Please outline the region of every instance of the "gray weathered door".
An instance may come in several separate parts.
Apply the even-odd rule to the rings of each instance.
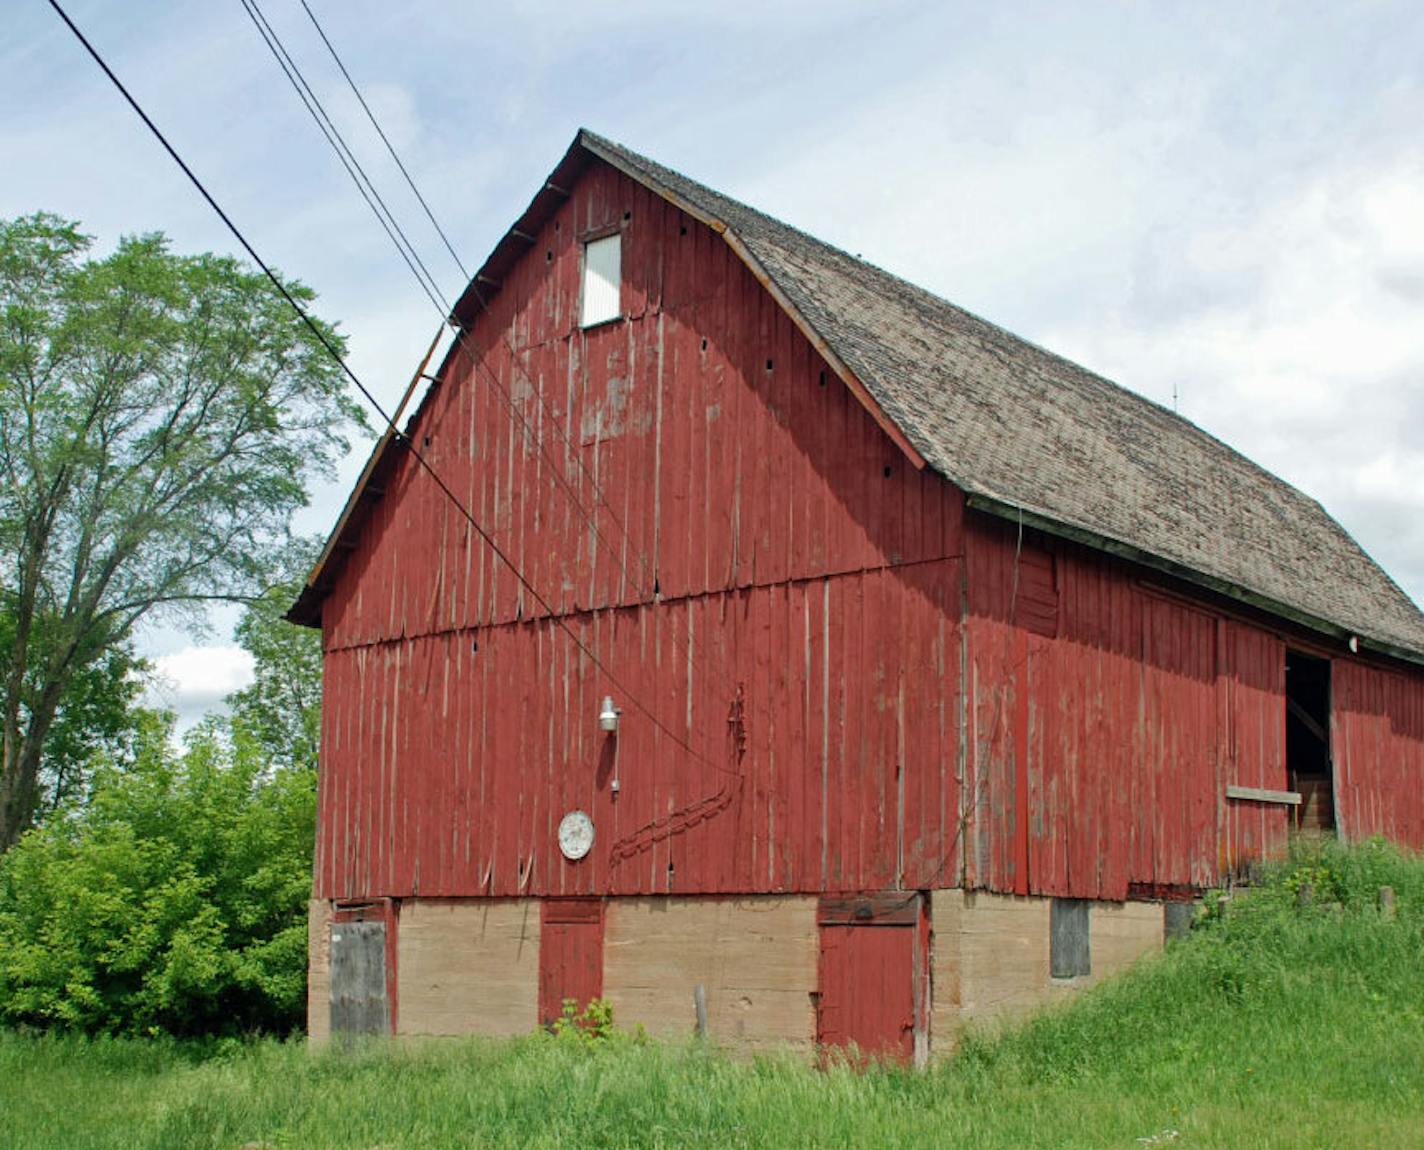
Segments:
[[[330,1028],[333,1035],[387,1034],[390,1030],[386,970],[386,924],[378,921],[340,922],[331,924],[330,1007]]]

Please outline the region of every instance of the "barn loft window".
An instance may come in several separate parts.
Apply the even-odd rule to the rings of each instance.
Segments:
[[[584,250],[581,313],[580,326],[586,328],[620,318],[621,250],[621,235],[615,234],[585,242]]]

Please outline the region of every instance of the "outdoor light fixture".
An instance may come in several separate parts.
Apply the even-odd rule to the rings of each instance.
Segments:
[[[615,706],[611,696],[605,696],[598,718],[600,728],[605,732],[612,734],[616,734],[619,724],[620,711]]]

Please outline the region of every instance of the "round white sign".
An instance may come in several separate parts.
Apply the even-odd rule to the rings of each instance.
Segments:
[[[581,810],[574,810],[563,817],[558,829],[558,841],[560,849],[564,856],[571,861],[579,860],[588,854],[594,842],[594,825],[589,816]]]

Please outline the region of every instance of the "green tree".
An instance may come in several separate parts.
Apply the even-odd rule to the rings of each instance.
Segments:
[[[320,726],[322,652],[320,631],[288,623],[284,615],[300,591],[321,545],[313,538],[295,538],[283,552],[273,582],[262,595],[247,605],[235,631],[239,643],[254,658],[254,679],[250,685],[228,696],[232,726],[255,741],[275,767],[316,769]]]
[[[260,274],[227,256],[174,254],[161,234],[127,237],[104,258],[89,258],[90,239],[71,222],[39,214],[0,223],[0,560],[6,633],[0,687],[0,853],[10,848],[31,822],[42,796],[42,764],[77,681],[123,649],[138,622],[155,612],[192,610],[205,601],[254,598],[313,475],[329,473],[348,448],[346,436],[364,420],[345,392],[340,369]],[[293,295],[310,302],[310,290],[291,283]]]
[[[16,1024],[92,1032],[202,1034],[260,1031],[287,1032],[301,1025],[305,998],[307,903],[315,820],[315,773],[272,770],[260,746],[214,719],[199,727],[180,754],[173,747],[171,717],[144,712],[127,763],[96,769],[86,803],[62,808],[0,858],[0,1019]]]

